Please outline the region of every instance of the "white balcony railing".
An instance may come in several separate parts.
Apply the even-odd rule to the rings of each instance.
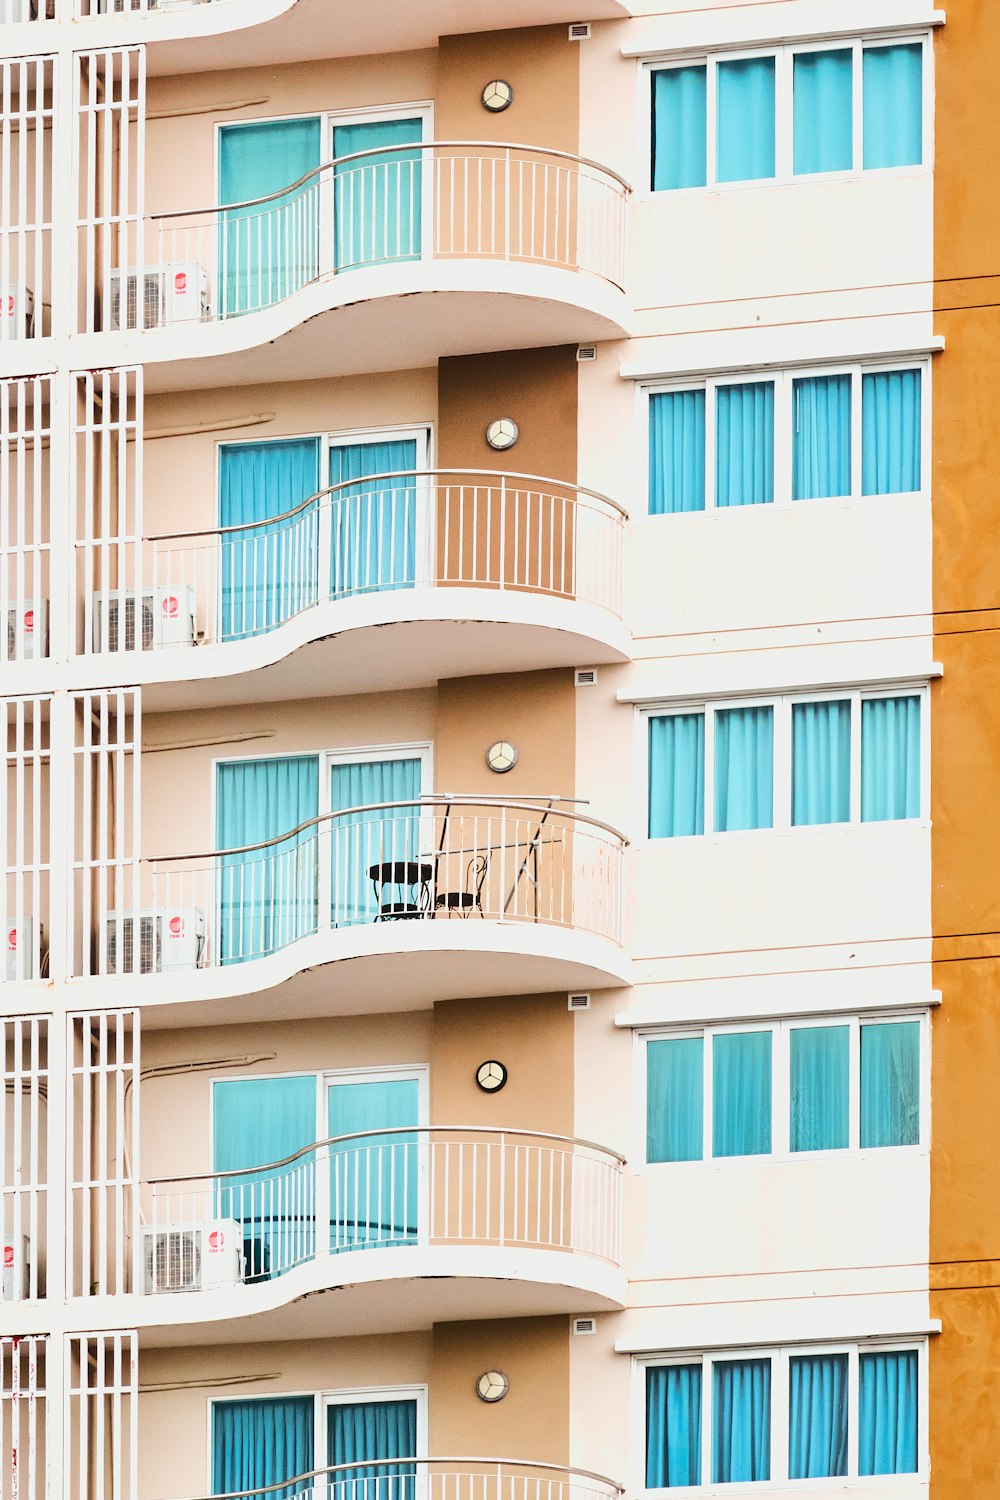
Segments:
[[[222,1268],[210,1284],[260,1283],[283,1275],[295,1267],[348,1252],[419,1246],[485,1246],[566,1252],[620,1264],[622,1157],[590,1142],[530,1131],[441,1126],[381,1129],[319,1141],[278,1162],[250,1170],[158,1179],[144,1185],[138,1288],[146,1293],[196,1290],[206,1284],[198,1273],[206,1257],[197,1239],[214,1225],[236,1225],[235,1255],[215,1257]]]
[[[607,825],[558,805],[559,799],[498,800],[428,794],[410,802],[358,806],[319,816],[279,837],[252,846],[151,859],[130,870],[108,868],[92,908],[99,922],[94,945],[98,973],[122,975],[232,965],[265,957],[319,932],[394,921],[476,920],[558,926],[621,942],[623,836]]]
[[[393,1455],[311,1470],[268,1485],[210,1496],[206,1500],[313,1500],[618,1500],[624,1491],[615,1481],[593,1472],[542,1462],[475,1457],[418,1457]]]
[[[126,264],[113,265],[110,243],[86,296],[102,291],[101,328],[116,330],[230,320],[275,306],[311,284],[350,272],[399,266],[418,261],[496,261],[583,272],[620,288],[624,285],[627,184],[613,171],[570,153],[520,145],[460,141],[430,142],[354,153],[322,165],[275,194],[240,203],[148,216]]]
[[[130,541],[80,543],[80,550],[90,554],[89,575],[102,585],[85,599],[83,646],[86,651],[148,649],[179,643],[178,631],[158,630],[157,607],[183,609],[188,643],[194,634],[204,645],[238,641],[269,633],[321,602],[426,588],[467,588],[518,592],[599,606],[620,619],[624,512],[614,501],[575,485],[524,475],[478,471],[436,470],[387,473],[328,487],[287,512],[262,521],[210,530],[152,536],[139,547]],[[118,598],[147,596],[147,607],[130,629],[121,629],[119,615],[97,603],[113,595]]]

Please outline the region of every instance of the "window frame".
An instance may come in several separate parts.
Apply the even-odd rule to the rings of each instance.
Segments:
[[[643,78],[639,93],[645,127],[639,132],[643,147],[640,165],[643,187],[636,195],[640,202],[815,181],[846,181],[876,173],[882,176],[914,176],[934,171],[934,60],[933,31],[924,24],[909,30],[901,28],[884,35],[869,35],[861,31],[769,45],[749,43],[643,57],[638,61]],[[922,51],[921,128],[921,163],[914,165],[867,169],[863,167],[863,51],[920,44]],[[794,57],[800,53],[850,50],[852,54],[852,168],[816,173],[794,173]],[[718,127],[716,71],[719,63],[771,57],[775,63],[775,172],[772,177],[719,182],[717,178]],[[706,67],[706,182],[702,186],[654,190],[654,73],[698,65]]]

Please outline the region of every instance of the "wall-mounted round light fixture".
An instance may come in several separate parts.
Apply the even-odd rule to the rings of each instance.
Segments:
[[[489,769],[497,774],[504,774],[513,769],[518,759],[518,751],[512,743],[503,740],[499,740],[491,745],[486,752],[486,763]]]
[[[485,436],[489,446],[497,451],[507,451],[515,445],[519,437],[519,429],[517,424],[511,417],[502,417],[492,420],[487,427]]]
[[[481,94],[481,102],[486,110],[496,113],[502,112],[508,108],[513,101],[514,93],[512,86],[506,80],[494,79],[487,83]]]
[[[494,1370],[482,1373],[476,1382],[476,1392],[480,1399],[489,1404],[496,1403],[505,1397],[509,1389],[509,1381],[505,1374]]]
[[[508,1072],[505,1066],[499,1061],[495,1059],[489,1059],[480,1064],[476,1071],[476,1082],[479,1088],[487,1093],[495,1093],[502,1089],[508,1080]]]

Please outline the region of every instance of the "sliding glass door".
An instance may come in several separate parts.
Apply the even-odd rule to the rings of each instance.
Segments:
[[[421,792],[422,764],[419,758],[386,758],[377,760],[334,762],[330,769],[330,802],[332,813],[332,871],[331,920],[335,926],[371,921],[387,914],[382,908],[395,905],[418,908],[423,898],[423,882],[419,879],[427,851],[421,849],[421,823],[418,799]],[[378,804],[400,803],[404,806],[384,808]]]
[[[327,1098],[329,1137],[356,1136],[331,1149],[330,1247],[332,1251],[399,1246],[415,1243],[418,1237],[419,1179],[418,1125],[419,1121],[419,1084],[416,1078],[391,1077],[360,1080],[344,1079],[329,1084]],[[392,1133],[367,1135],[366,1131]]]
[[[425,542],[417,537],[418,526],[416,484],[412,474],[418,463],[418,444],[416,439],[330,445],[329,484],[347,486],[332,496],[331,589],[333,597],[413,587],[416,579],[416,562]],[[372,477],[408,473],[411,477],[377,478]]]
[[[416,1464],[404,1460],[417,1458],[417,1399],[356,1402],[332,1402],[328,1405],[326,1431],[328,1462],[331,1466],[351,1465],[355,1466],[331,1475],[329,1500],[415,1500]]]
[[[378,151],[377,155],[356,157],[336,167],[334,182],[334,262],[336,270],[420,258],[422,239],[422,201],[423,167],[421,150],[408,149],[423,139],[423,122],[417,118],[337,124],[333,132],[333,155],[337,161],[361,152]]]

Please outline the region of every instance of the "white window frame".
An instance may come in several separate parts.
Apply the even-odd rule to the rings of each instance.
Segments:
[[[878,36],[859,34],[826,37],[769,46],[722,47],[640,59],[641,87],[640,159],[643,187],[636,195],[639,200],[681,198],[689,195],[754,189],[801,182],[852,179],[875,171],[881,176],[915,176],[933,171],[934,97],[932,33],[925,26]],[[793,170],[794,56],[801,53],[851,50],[853,55],[853,167],[826,173],[795,174]],[[922,46],[922,162],[914,166],[863,169],[863,51],[918,44]],[[717,179],[717,66],[722,62],[769,57],[775,60],[775,176],[720,183]],[[702,66],[706,68],[706,182],[704,186],[653,190],[654,152],[652,134],[653,110],[653,74],[678,68]]]
[[[930,1028],[927,1010],[894,1010],[842,1013],[741,1021],[737,1020],[694,1026],[667,1026],[647,1028],[637,1034],[639,1061],[637,1094],[640,1110],[637,1122],[639,1138],[631,1155],[637,1174],[683,1171],[706,1167],[744,1167],[763,1162],[785,1163],[850,1158],[857,1160],[882,1159],[887,1152],[925,1155],[929,1147],[930,1079]],[[713,1088],[714,1036],[763,1031],[772,1034],[771,1107],[771,1152],[735,1156],[715,1156],[712,1151],[714,1107]],[[917,1023],[919,1044],[918,1074],[919,1134],[915,1144],[863,1148],[860,1143],[860,1107],[861,1095],[860,1044],[862,1028],[902,1022]],[[849,1029],[849,1138],[847,1147],[810,1151],[792,1151],[790,1138],[791,1074],[791,1031],[837,1027]],[[647,1159],[648,1047],[652,1042],[701,1038],[703,1043],[703,1087],[702,1158],[691,1161],[655,1162]]]
[[[867,505],[929,496],[931,452],[931,359],[925,356],[912,359],[884,358],[791,365],[782,368],[709,375],[698,379],[664,380],[640,384],[639,391],[644,513],[636,519],[641,523],[657,524],[681,522],[711,516],[791,510],[798,512],[809,506],[844,506],[857,503]],[[770,503],[720,508],[716,503],[716,480],[717,392],[720,386],[773,383],[774,387],[774,497]],[[902,491],[871,495],[862,494],[863,446],[863,376],[912,370],[921,371],[920,412],[920,488],[916,491]],[[798,500],[792,499],[794,466],[794,384],[799,380],[846,375],[851,378],[851,488],[847,495]],[[649,459],[650,401],[655,395],[702,391],[705,397],[705,506],[700,510],[659,514],[649,511],[652,472]]]
[[[763,1493],[801,1488],[807,1492],[845,1487],[864,1489],[910,1485],[928,1478],[928,1348],[926,1338],[821,1341],[742,1348],[637,1356],[634,1361],[632,1432],[641,1435],[641,1448],[636,1465],[636,1493],[648,1500],[663,1500],[706,1493],[746,1492]],[[848,1355],[848,1473],[841,1477],[795,1480],[787,1478],[790,1423],[790,1360],[799,1356]],[[917,1352],[918,1360],[918,1395],[917,1472],[870,1477],[859,1475],[858,1441],[859,1437],[860,1359],[864,1354]],[[763,1481],[713,1484],[711,1467],[714,1426],[713,1393],[713,1365],[718,1362],[771,1359],[771,1478]],[[699,1486],[646,1487],[646,1371],[651,1367],[702,1366],[702,1477]]]

